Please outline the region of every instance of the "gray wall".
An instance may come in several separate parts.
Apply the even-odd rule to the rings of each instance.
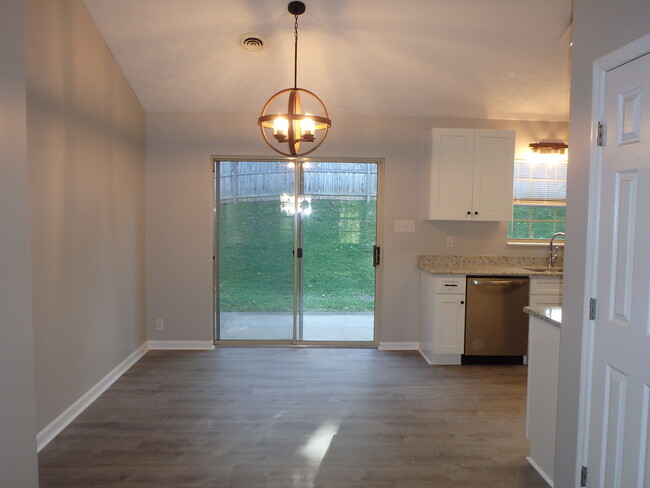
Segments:
[[[149,338],[155,340],[212,340],[212,210],[211,156],[274,156],[262,140],[256,121],[258,115],[147,113],[147,314]],[[418,254],[438,253],[443,254],[542,255],[544,248],[506,246],[507,225],[502,223],[466,222],[430,222],[422,220],[425,203],[425,168],[427,133],[431,127],[468,127],[513,129],[517,131],[517,149],[522,153],[529,143],[547,138],[566,139],[567,123],[470,120],[440,120],[416,118],[343,117],[333,114],[333,126],[327,140],[316,154],[319,158],[336,157],[385,158],[383,233],[383,299],[381,305],[381,342],[418,342],[418,273],[415,260]],[[394,233],[394,220],[416,219],[416,233]],[[447,234],[455,235],[455,248],[444,247]],[[156,318],[165,319],[165,331],[155,331]]]
[[[37,427],[41,430],[145,342],[144,179],[145,122],[143,110],[87,12],[81,0],[57,1],[27,0],[27,134],[30,184],[33,309],[37,407]]]
[[[36,429],[31,301],[29,238],[28,177],[26,123],[24,37],[25,23],[23,0],[3,0],[0,4],[0,101],[0,203],[0,427],[0,487],[33,488],[38,487],[36,456]]]
[[[587,247],[587,211],[589,192],[589,169],[592,95],[592,65],[595,60],[650,32],[650,2],[642,0],[574,0],[574,40],[571,97],[569,175],[568,173],[567,236],[565,263],[565,274],[563,323],[561,341],[555,486],[562,488],[575,486],[578,462],[577,455],[577,425],[579,406],[580,364],[582,351],[581,346],[583,327],[588,293],[585,289],[584,280],[587,265],[584,251]]]

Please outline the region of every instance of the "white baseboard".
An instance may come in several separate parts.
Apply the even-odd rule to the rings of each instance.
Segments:
[[[104,377],[48,425],[37,434],[37,451],[39,452],[66,427],[92,403],[149,350],[146,342],[135,351]]]
[[[554,482],[541,468],[537,463],[528,456],[527,455],[526,459],[530,465],[534,468],[547,483],[551,488],[555,487],[554,486]]]
[[[420,349],[419,351],[420,353],[429,365],[461,365],[461,354],[435,354],[427,355],[424,351]]]
[[[151,350],[214,350],[214,345],[212,341],[148,341],[148,349]]]
[[[379,350],[392,350],[396,351],[401,350],[419,350],[419,342],[380,342],[379,346]]]
[[[150,350],[214,350],[213,341],[147,341],[97,383],[55,419],[37,434],[37,451],[39,452],[50,442],[91,404],[123,374]]]

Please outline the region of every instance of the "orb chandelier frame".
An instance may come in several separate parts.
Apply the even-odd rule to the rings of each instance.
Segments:
[[[275,151],[286,156],[301,156],[311,153],[320,146],[325,139],[331,125],[329,114],[322,100],[312,92],[297,86],[298,32],[298,16],[305,12],[305,6],[303,2],[293,1],[288,4],[288,11],[295,17],[294,28],[294,86],[280,91],[272,96],[266,103],[258,119],[264,141]],[[283,98],[287,99],[284,105],[286,109],[286,113],[270,113],[279,107],[283,108]],[[307,150],[301,150],[301,143],[307,143],[311,145]],[[285,142],[288,146],[288,151],[281,148]],[[315,113],[308,113],[309,109]]]

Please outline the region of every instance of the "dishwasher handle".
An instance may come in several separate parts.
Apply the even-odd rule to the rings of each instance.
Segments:
[[[525,285],[528,279],[525,278],[521,279],[471,279],[471,285],[488,286],[514,286]]]

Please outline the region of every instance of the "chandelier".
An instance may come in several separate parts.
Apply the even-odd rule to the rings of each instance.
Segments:
[[[298,32],[298,16],[305,12],[305,6],[303,2],[293,1],[288,4],[288,11],[295,17],[294,28],[294,86],[280,91],[271,97],[266,103],[258,120],[264,140],[273,150],[286,156],[302,156],[310,153],[319,147],[326,138],[331,122],[326,108],[320,98],[313,93],[297,86]]]

